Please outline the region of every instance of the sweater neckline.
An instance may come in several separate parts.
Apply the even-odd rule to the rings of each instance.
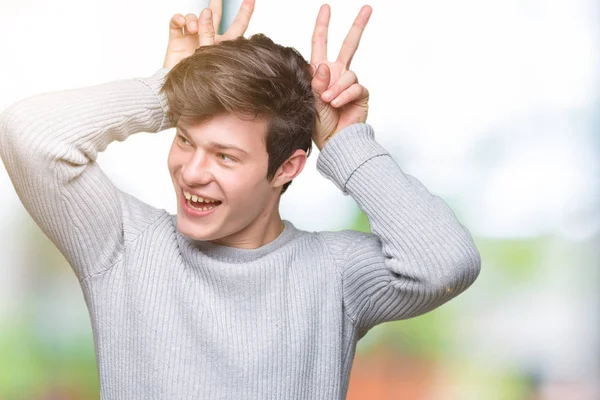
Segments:
[[[291,222],[286,220],[281,220],[284,224],[284,228],[277,238],[270,242],[258,248],[250,249],[239,248],[223,245],[213,243],[209,241],[199,241],[184,235],[178,232],[192,248],[212,258],[232,262],[248,262],[256,260],[270,253],[279,249],[291,241],[299,232]]]

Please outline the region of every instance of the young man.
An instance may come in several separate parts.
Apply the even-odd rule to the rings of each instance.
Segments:
[[[442,199],[430,194],[419,181],[405,173],[374,139],[372,128],[366,124],[368,93],[348,68],[372,9],[362,8],[335,63],[325,59],[329,6],[320,9],[314,33],[311,66],[294,50],[276,45],[262,35],[228,41],[215,35],[211,9],[205,10],[199,20],[192,16],[174,15],[164,67],[149,78],[118,81],[92,87],[40,95],[15,103],[0,116],[0,153],[19,196],[29,213],[70,262],[80,282],[92,320],[102,399],[344,399],[356,343],[372,327],[383,322],[408,318],[430,311],[464,291],[478,275],[481,260],[469,234]],[[117,189],[94,161],[109,143],[139,132],[157,132],[173,127],[178,129],[167,161],[179,203],[176,217],[155,208]],[[373,233],[301,231],[279,217],[278,206],[282,191],[303,169],[312,138],[320,151],[317,168],[345,193],[351,195],[369,218]],[[226,39],[244,34],[254,3],[247,0]],[[220,14],[219,2],[211,2],[216,14]]]

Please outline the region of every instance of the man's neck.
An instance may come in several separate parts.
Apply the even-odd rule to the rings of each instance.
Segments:
[[[255,249],[263,246],[275,240],[282,232],[285,226],[279,214],[278,204],[277,203],[271,212],[265,217],[260,217],[254,221],[245,228],[234,234],[211,242],[217,244],[232,247],[246,249]]]

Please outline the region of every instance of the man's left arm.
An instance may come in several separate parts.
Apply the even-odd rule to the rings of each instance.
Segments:
[[[363,6],[346,36],[336,61],[327,61],[327,38],[331,7],[324,5],[319,11],[313,35],[311,61],[315,73],[312,84],[319,116],[313,138],[321,153],[317,164],[320,172],[330,179],[345,193],[351,195],[369,218],[372,233],[347,232],[343,234],[322,234],[342,276],[344,305],[347,314],[362,332],[380,322],[408,318],[432,310],[465,290],[477,278],[480,268],[480,256],[468,231],[458,221],[452,211],[442,199],[433,195],[415,178],[404,173],[388,152],[375,141],[372,128],[366,124],[369,96],[368,90],[359,83],[355,73],[349,70],[350,65],[372,12],[371,6]]]
[[[469,232],[457,219],[450,208],[441,198],[431,194],[420,181],[404,172],[386,150],[375,141],[372,126],[360,123],[348,126],[331,138],[320,153],[317,166],[321,173],[336,184],[345,193],[351,195],[369,219],[372,234],[353,232],[346,244],[341,246],[336,234],[323,235],[341,271],[344,290],[344,306],[348,315],[362,329],[368,329],[382,322],[409,318],[428,312],[461,293],[472,284],[478,275],[480,267],[480,256]]]

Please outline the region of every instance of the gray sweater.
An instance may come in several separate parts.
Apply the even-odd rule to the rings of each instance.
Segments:
[[[85,88],[42,94],[19,101],[0,114],[0,153],[17,193],[28,212],[70,263],[79,279],[91,318],[100,380],[102,399],[344,399],[357,342],[372,327],[383,322],[409,318],[428,312],[461,293],[478,277],[481,259],[469,233],[442,199],[431,194],[418,180],[404,173],[387,151],[375,141],[371,126],[357,123],[337,133],[319,155],[317,169],[357,203],[370,219],[372,235],[354,231],[310,232],[297,229],[288,220],[279,238],[257,249],[240,249],[196,241],[177,233],[174,215],[149,205],[115,187],[96,162],[97,155],[113,141],[121,141],[138,132],[157,132],[173,127],[167,116],[166,98],[158,94],[167,70],[162,68],[149,78],[121,80]]]

